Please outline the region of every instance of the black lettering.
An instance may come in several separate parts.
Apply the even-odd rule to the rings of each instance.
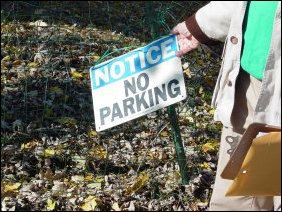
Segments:
[[[134,107],[133,109],[134,99],[133,97],[129,97],[129,98],[123,100],[124,114],[124,116],[128,116],[128,109],[130,110],[131,114],[134,114],[135,112]]]
[[[171,98],[174,98],[178,96],[179,95],[181,95],[181,91],[179,86],[175,87],[172,89],[172,86],[173,84],[178,85],[179,83],[179,81],[175,79],[171,80],[168,84],[168,93]]]
[[[148,92],[149,97],[150,107],[153,107],[154,105],[153,94],[152,89],[149,89]]]
[[[114,103],[113,106],[112,114],[112,118],[111,121],[113,122],[116,117],[123,118],[123,116],[119,107],[118,103]]]
[[[141,112],[141,106],[142,104],[145,109],[149,108],[149,107],[144,98],[145,92],[143,92],[141,98],[140,98],[138,93],[135,97],[136,97],[136,103],[138,113],[140,110]]]
[[[167,97],[166,93],[165,84],[162,84],[162,91],[160,88],[156,87],[154,89],[156,104],[156,105],[159,104],[159,100],[158,96],[159,98],[160,96],[163,101],[167,101]]]
[[[124,81],[125,94],[127,98],[128,94],[129,96],[128,92],[128,88],[131,92],[131,93],[135,94],[136,92],[136,88],[135,77],[132,77],[132,83],[131,83],[127,80]]]
[[[105,118],[110,115],[111,111],[109,107],[104,107],[100,109],[100,115],[101,125],[104,125],[105,123]]]
[[[137,86],[140,91],[143,91],[147,89],[149,85],[149,78],[147,74],[145,73],[143,73],[139,75],[137,79]],[[143,87],[141,84],[142,77],[144,80],[145,84]]]

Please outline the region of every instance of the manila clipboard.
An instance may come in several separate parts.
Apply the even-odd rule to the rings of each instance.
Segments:
[[[252,123],[245,132],[226,166],[220,176],[225,179],[233,180],[232,184],[227,191],[226,196],[281,196],[281,127],[271,126],[259,123]],[[256,138],[259,132],[267,133],[266,135]]]

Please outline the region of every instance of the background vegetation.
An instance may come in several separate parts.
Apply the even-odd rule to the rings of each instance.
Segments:
[[[122,54],[153,41],[152,35],[166,35],[173,26],[195,12],[208,2],[193,2],[161,1],[157,2],[91,1],[1,1],[1,182],[1,200],[2,210],[125,210],[207,210],[216,168],[218,145],[221,126],[213,121],[214,110],[210,107],[211,98],[220,65],[221,46],[210,49],[203,46],[182,58],[183,68],[188,98],[177,105],[180,127],[186,153],[188,170],[191,179],[189,185],[182,185],[179,169],[174,156],[174,150],[166,108],[100,133],[95,132],[95,127],[89,76],[89,68],[95,64]],[[155,31],[149,26],[156,25]]]

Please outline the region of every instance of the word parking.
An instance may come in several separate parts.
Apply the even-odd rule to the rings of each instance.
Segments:
[[[91,84],[95,119],[96,130],[101,131],[126,122],[175,103],[180,101],[186,98],[186,94],[180,58],[176,57],[177,47],[176,35],[170,35],[154,42],[144,47],[137,49],[126,54],[95,66],[90,69]]]

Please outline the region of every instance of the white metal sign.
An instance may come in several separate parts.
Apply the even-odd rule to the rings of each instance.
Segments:
[[[96,130],[101,131],[123,123],[170,105],[180,101],[186,98],[186,93],[182,69],[181,60],[175,55],[178,49],[177,40],[175,35],[170,35],[151,43],[145,47],[139,48],[124,55],[102,63],[90,69],[91,85],[93,101]]]

